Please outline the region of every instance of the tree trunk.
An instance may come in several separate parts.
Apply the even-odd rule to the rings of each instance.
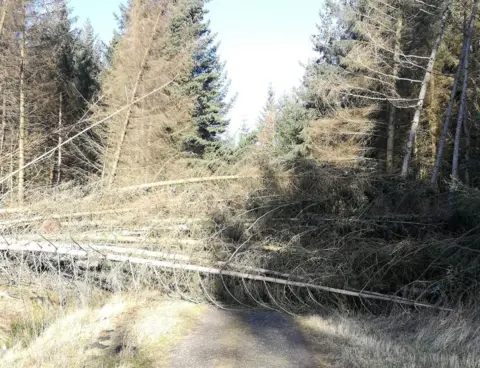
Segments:
[[[59,102],[59,113],[58,118],[59,116],[58,129],[58,141],[57,162],[57,174],[56,183],[57,187],[60,183],[61,179],[62,156],[62,110],[63,98],[62,93],[60,93]]]
[[[393,173],[394,151],[395,125],[395,119],[396,107],[392,104],[390,104],[389,118],[388,123],[387,153],[386,160],[386,169],[388,173]],[[396,78],[398,77],[400,65],[399,55],[400,53],[402,30],[403,26],[403,18],[401,13],[400,13],[397,20],[396,33],[394,55],[394,64],[392,73],[394,80],[393,82],[395,86],[394,92],[396,93]]]
[[[467,47],[467,38],[468,40],[467,31],[469,25],[465,27],[462,51],[461,52],[459,60],[459,64],[456,73],[453,84],[451,94],[444,121],[443,126],[442,134],[439,141],[438,146],[435,163],[433,168],[430,182],[432,186],[436,186],[440,169],[443,159],[444,150],[449,129],[449,125],[452,117],[454,104],[458,89],[458,84],[463,70],[465,57],[468,52]]]
[[[131,116],[134,104],[129,106],[129,107],[126,113],[116,150],[115,151],[110,170],[108,177],[107,186],[109,188],[111,187],[115,178],[116,173],[121,155]],[[131,101],[135,101],[138,91],[141,80],[146,67],[147,62],[151,49],[157,30],[159,24],[163,13],[163,9],[161,9],[158,15],[153,28],[151,31],[151,36],[149,44],[146,49],[144,53],[134,85],[132,90],[132,94]]]
[[[5,159],[4,152],[5,144],[6,136],[5,138],[6,132],[6,96],[4,91],[2,91],[2,119],[1,126],[0,147],[0,177],[3,177],[4,173],[4,167]],[[1,189],[3,193],[3,188],[4,186],[2,182]]]
[[[462,91],[456,130],[455,136],[451,178],[452,182],[452,189],[455,189],[459,178],[458,173],[458,168],[460,148],[460,143],[462,128],[466,115],[467,93],[468,87],[469,65],[469,53],[472,41],[476,15],[478,8],[479,0],[475,0],[468,29],[466,48],[463,69],[463,78]]]
[[[406,148],[406,151],[402,168],[401,177],[406,178],[407,176],[410,162],[415,141],[417,130],[420,122],[421,114],[422,113],[428,87],[429,81],[430,81],[438,50],[445,30],[450,8],[452,4],[452,0],[447,0],[445,8],[440,22],[439,31],[433,47],[422,83],[414,116],[412,123]]]
[[[9,0],[5,0],[3,4],[3,5],[0,17],[0,37],[3,33],[3,32],[7,10],[9,4]]]
[[[25,93],[24,89],[25,79],[25,30],[23,29],[20,33],[20,54],[21,58],[20,63],[20,88],[19,111],[19,160],[18,187],[18,191],[17,198],[20,206],[22,205],[24,200],[25,184],[24,185],[25,177],[25,137],[26,133],[25,110]]]
[[[467,114],[466,112],[465,117],[463,124],[465,137],[465,166],[466,164],[465,171],[465,183],[468,187],[470,184],[470,173],[469,169],[470,157],[470,151],[471,141],[470,132],[470,128],[468,125],[468,112]],[[466,111],[468,111],[468,103],[466,106]]]
[[[9,190],[12,191],[12,195],[13,193],[14,183],[13,178],[14,174],[14,153],[15,141],[16,137],[12,136],[14,135],[12,133],[10,140],[10,158],[9,173],[8,177],[9,183]]]

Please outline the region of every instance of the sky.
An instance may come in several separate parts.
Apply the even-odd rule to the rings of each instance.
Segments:
[[[221,60],[226,62],[226,70],[231,81],[230,93],[239,95],[230,114],[231,123],[230,130],[232,134],[240,128],[244,122],[251,128],[255,125],[261,110],[266,101],[268,88],[271,82],[278,97],[298,85],[303,74],[301,63],[307,62],[313,56],[311,37],[314,33],[322,0],[212,0],[208,5],[212,31],[218,34],[217,38],[220,43],[219,51]],[[109,41],[116,25],[113,14],[118,8],[121,0],[69,0],[74,14],[79,17],[77,25],[81,26],[88,17],[101,40]]]

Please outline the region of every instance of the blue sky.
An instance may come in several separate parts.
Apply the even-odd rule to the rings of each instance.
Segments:
[[[218,39],[221,43],[220,56],[226,63],[227,72],[231,80],[231,93],[238,93],[237,101],[231,113],[231,131],[236,131],[245,120],[250,127],[255,124],[260,111],[265,102],[269,83],[273,85],[279,95],[297,85],[303,73],[303,69],[300,64],[313,56],[310,36],[314,33],[319,11],[323,0],[212,0],[208,6],[212,30],[218,34]],[[113,13],[117,11],[121,0],[70,0],[70,4],[79,19],[79,26],[89,17],[96,31],[102,39],[107,40],[111,37],[115,24]]]

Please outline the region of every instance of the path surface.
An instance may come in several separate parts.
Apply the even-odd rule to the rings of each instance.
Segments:
[[[186,337],[173,351],[172,368],[179,368],[310,368],[316,368],[313,357],[306,346],[303,336],[296,328],[291,318],[275,312],[251,311],[245,312],[219,310],[210,306],[190,335]]]

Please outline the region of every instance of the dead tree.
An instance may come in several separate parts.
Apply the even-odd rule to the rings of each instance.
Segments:
[[[157,29],[160,23],[164,10],[161,6],[158,10],[158,14],[155,22],[150,34],[150,40],[144,52],[143,56],[134,84],[131,95],[131,100],[134,101],[138,96],[138,92],[141,81],[147,65],[148,59],[150,55],[152,46],[156,37]],[[111,170],[109,174],[107,185],[110,189],[113,183],[118,165],[122,152],[122,150],[129,125],[134,105],[130,105],[123,120],[122,129],[115,151],[111,165]]]

